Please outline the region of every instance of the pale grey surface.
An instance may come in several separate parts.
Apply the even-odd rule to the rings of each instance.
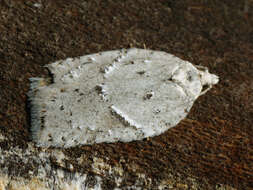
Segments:
[[[139,49],[122,50],[111,51],[58,61],[47,66],[53,75],[53,84],[48,79],[36,78],[31,78],[31,88],[29,95],[31,101],[32,125],[32,131],[33,139],[38,146],[70,147],[85,144],[91,144],[105,142],[114,142],[119,141],[128,142],[158,135],[170,128],[174,126],[187,115],[197,97],[201,95],[203,86],[206,85],[210,87],[218,82],[218,77],[211,74],[205,69],[198,67],[198,69],[190,63],[182,60],[170,54],[163,52]]]

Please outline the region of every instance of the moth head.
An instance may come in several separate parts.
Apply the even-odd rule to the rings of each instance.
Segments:
[[[211,86],[217,84],[219,81],[219,77],[213,74],[209,73],[207,69],[204,71],[199,70],[201,71],[199,71],[200,75],[201,82],[203,86],[206,85]]]
[[[198,66],[197,67],[199,70],[199,74],[201,83],[203,87],[207,87],[206,89],[202,90],[201,94],[199,95],[202,95],[206,93],[211,87],[219,82],[219,77],[216,75],[209,73],[208,69],[206,67]]]
[[[174,71],[172,76],[172,80],[181,86],[190,94],[195,98],[205,93],[214,85],[218,83],[219,79],[216,75],[209,73],[207,68],[205,67],[200,66],[196,66],[196,68],[190,64],[186,63],[182,65]]]

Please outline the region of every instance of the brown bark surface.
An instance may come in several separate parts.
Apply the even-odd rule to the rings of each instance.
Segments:
[[[200,97],[195,103],[189,115],[176,127],[159,136],[141,141],[125,143],[102,144],[69,149],[64,151],[73,165],[76,171],[89,170],[89,160],[95,155],[106,159],[111,166],[121,163],[127,175],[123,183],[131,185],[135,179],[135,172],[143,173],[153,179],[154,183],[159,183],[166,178],[169,173],[183,183],[174,187],[178,189],[190,188],[191,182],[188,178],[194,178],[202,189],[213,189],[223,183],[237,189],[253,189],[253,57],[253,5],[252,1],[234,0],[214,0],[206,1],[186,0],[121,0],[87,0],[41,0],[42,7],[34,7],[35,0],[28,1],[22,0],[1,0],[0,5],[0,133],[8,137],[9,141],[0,143],[0,149],[7,150],[17,146],[26,149],[29,138],[29,113],[27,95],[30,77],[45,77],[49,74],[43,66],[57,60],[108,50],[133,47],[165,51],[173,54],[194,64],[208,67],[211,73],[217,74],[220,78],[220,82],[205,95]],[[86,164],[80,164],[75,161],[84,153],[87,159]],[[114,184],[108,179],[104,189],[110,189]],[[134,165],[137,171],[131,170]]]

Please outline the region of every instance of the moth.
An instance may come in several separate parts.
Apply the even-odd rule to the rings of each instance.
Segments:
[[[31,78],[30,89],[28,93],[31,108],[31,132],[32,138],[37,146],[48,147],[50,146],[66,148],[70,147],[104,142],[108,143],[120,141],[123,142],[129,142],[159,135],[172,127],[176,126],[180,121],[186,117],[196,99],[210,89],[213,85],[218,83],[219,79],[218,76],[209,73],[207,68],[194,65],[171,54],[165,52],[134,48],[132,49],[126,49],[102,52],[64,60],[57,61],[46,66],[52,74],[50,78]]]

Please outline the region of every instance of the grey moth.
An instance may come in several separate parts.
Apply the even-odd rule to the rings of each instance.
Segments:
[[[52,78],[31,78],[30,92],[28,92],[31,108],[31,128],[32,138],[37,146],[48,147],[61,147],[66,148],[80,145],[107,142],[128,142],[156,136],[177,125],[180,121],[186,117],[196,99],[218,82],[218,77],[208,72],[207,68],[195,66],[190,63],[165,52],[134,48],[102,52],[58,61],[46,66],[52,74]]]

